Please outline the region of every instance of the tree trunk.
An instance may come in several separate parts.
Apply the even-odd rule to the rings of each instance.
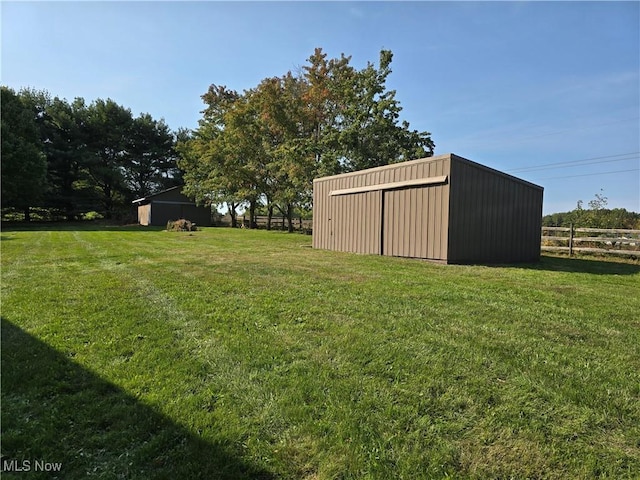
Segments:
[[[287,215],[288,229],[288,233],[292,233],[294,231],[292,218],[293,214],[293,208],[291,204],[287,204]]]
[[[103,187],[103,192],[105,196],[104,202],[105,210],[105,219],[112,219],[113,209],[113,204],[112,191],[111,187],[108,185]]]
[[[267,211],[268,215],[267,216],[267,230],[271,230],[271,224],[273,215],[273,211],[274,209],[273,204],[269,203],[269,205]]]
[[[65,206],[65,216],[68,222],[69,221],[73,221],[75,220],[74,207],[72,203],[66,203]]]
[[[250,201],[249,214],[249,218],[250,216],[249,223],[249,228],[252,229],[256,228],[255,217],[256,203],[255,199]]]
[[[231,218],[231,227],[233,228],[237,228],[237,218],[236,205],[233,203],[228,203],[228,208],[229,214]]]
[[[25,222],[29,222],[31,221],[30,208],[29,206],[25,207],[24,208],[24,218]]]

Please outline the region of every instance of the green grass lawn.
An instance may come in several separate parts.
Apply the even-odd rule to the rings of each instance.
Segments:
[[[311,237],[296,234],[211,228],[187,234],[140,228],[54,226],[20,230],[2,226],[2,478],[209,479],[321,479],[518,478],[640,478],[640,269],[638,264],[589,259],[543,257],[539,264],[512,266],[446,266],[415,260],[311,250]],[[61,472],[45,471],[44,463],[60,463]]]

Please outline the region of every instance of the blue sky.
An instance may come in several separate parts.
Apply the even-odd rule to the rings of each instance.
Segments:
[[[403,108],[402,117],[414,128],[431,132],[438,154],[451,152],[545,186],[544,213],[572,210],[579,199],[586,203],[598,193],[607,196],[609,207],[640,211],[640,2],[141,2],[1,2],[2,23],[1,83],[13,88],[32,87],[65,98],[111,98],[136,114],[147,112],[166,121],[172,129],[196,127],[203,106],[200,97],[212,82],[241,91],[255,86],[264,78],[298,70],[318,46],[334,58],[345,52],[358,69],[378,60],[380,49],[389,49],[395,54],[387,87],[395,90]]]

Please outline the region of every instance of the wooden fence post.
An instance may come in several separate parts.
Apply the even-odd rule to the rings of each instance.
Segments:
[[[614,229],[580,228],[571,223],[569,227],[542,227],[541,238],[541,250],[566,252],[570,256],[581,252],[624,255],[640,258],[640,229]],[[592,244],[604,244],[600,247],[595,248]],[[583,233],[597,236],[584,236]],[[551,232],[560,232],[554,236]]]
[[[574,226],[572,222],[570,225],[569,248],[569,256],[572,256],[573,254],[573,244],[574,230]]]

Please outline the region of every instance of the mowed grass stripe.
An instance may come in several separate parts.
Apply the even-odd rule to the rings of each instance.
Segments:
[[[57,349],[66,357],[120,387],[139,401],[163,413],[189,413],[183,402],[193,403],[194,394],[201,388],[202,378],[208,377],[194,354],[193,345],[183,340],[194,337],[187,316],[175,305],[170,297],[162,294],[143,278],[136,276],[129,266],[113,253],[102,247],[108,245],[99,241],[101,236],[93,233],[55,232],[52,244],[44,244],[42,251],[57,261],[47,270],[33,270],[25,285],[15,285],[21,293],[4,302],[3,318],[32,327],[30,331]],[[102,446],[92,460],[95,464],[111,463],[116,466],[131,459],[122,457],[122,451],[112,451],[110,456],[101,453],[110,442],[106,434]],[[27,433],[32,443],[44,445],[58,439],[40,436],[55,434],[44,417],[44,432],[36,432],[37,423],[32,421]],[[129,444],[126,429],[119,443],[125,445],[127,453],[134,456],[145,449],[146,440],[136,445]],[[26,406],[32,400],[14,396],[3,386],[3,394],[7,394],[5,405]],[[70,468],[83,461],[67,451],[66,465]],[[7,407],[6,414],[12,420],[2,422],[10,428],[18,415]],[[56,382],[47,385],[48,389],[66,389],[66,381]],[[221,431],[209,417],[206,423],[215,431]],[[234,370],[233,378],[239,380],[247,376]],[[208,354],[208,365],[213,364],[213,354],[219,347]],[[114,235],[110,232],[102,241],[112,241]],[[24,316],[10,314],[11,310],[21,310]],[[13,302],[25,307],[18,309],[11,309]],[[26,422],[33,415],[22,411]],[[62,250],[68,262],[60,262]],[[193,418],[177,418],[193,424]],[[152,457],[164,455],[161,448]],[[126,470],[126,463],[118,467],[120,471]],[[99,404],[101,398],[88,399]],[[224,434],[215,439],[224,442]],[[121,251],[125,259],[129,252]],[[29,249],[31,254],[38,254],[35,250]],[[202,408],[192,408],[197,413]],[[95,437],[95,432],[85,434]],[[155,425],[148,425],[151,432]],[[15,381],[21,381],[17,374]]]
[[[158,231],[105,229],[73,232],[31,232],[33,240],[47,245],[32,255],[49,271],[39,276],[18,261],[26,252],[3,241],[3,282],[6,267],[22,286],[3,293],[3,315],[87,367],[212,444],[230,444],[248,464],[282,478],[440,478],[445,475],[458,477],[633,478],[639,463],[638,295],[638,266],[548,258],[535,267],[440,266],[412,260],[352,255],[309,249],[310,237],[212,228],[184,235]],[[17,291],[36,287],[39,301],[27,308],[27,298]],[[35,287],[45,276],[54,279],[55,285]]]

